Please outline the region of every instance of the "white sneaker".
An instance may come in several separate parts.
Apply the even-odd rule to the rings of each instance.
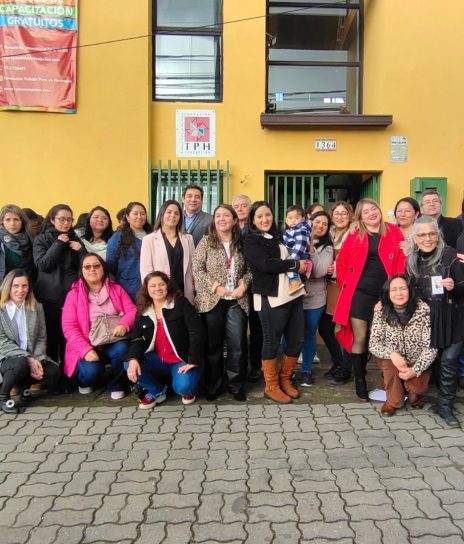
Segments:
[[[119,400],[125,397],[126,395],[125,391],[121,390],[115,390],[117,391],[112,391],[110,394],[111,399],[114,400]]]
[[[313,363],[320,363],[320,359],[317,353],[316,353],[313,359]]]
[[[194,395],[185,395],[183,396],[182,397],[182,403],[185,405],[189,405],[194,403],[196,399],[196,396]]]
[[[93,391],[93,387],[82,387],[80,385],[78,389],[80,394],[85,395],[91,394]]]

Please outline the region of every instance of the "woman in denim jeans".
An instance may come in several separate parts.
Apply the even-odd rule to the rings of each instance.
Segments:
[[[192,404],[195,400],[203,363],[204,351],[204,329],[200,318],[193,307],[180,291],[172,279],[162,272],[156,271],[146,275],[137,297],[138,316],[132,334],[126,367],[129,380],[138,384],[144,393],[139,403],[139,409],[149,409],[166,400],[167,381],[171,383],[174,391],[181,396],[183,404]]]

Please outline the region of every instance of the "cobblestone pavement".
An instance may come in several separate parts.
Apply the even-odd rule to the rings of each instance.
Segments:
[[[207,542],[292,544],[300,542],[349,544],[464,543],[464,432],[446,428],[431,411],[403,410],[388,420],[379,414],[379,405],[349,404],[325,405],[223,405],[161,406],[148,412],[129,407],[63,407],[33,406],[17,417],[0,416],[0,542],[5,543],[87,543],[102,542],[168,544]],[[464,425],[464,405],[456,406]]]

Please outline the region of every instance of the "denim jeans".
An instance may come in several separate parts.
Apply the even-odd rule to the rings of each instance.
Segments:
[[[109,391],[124,390],[129,386],[123,364],[129,345],[128,340],[120,340],[114,343],[101,346],[97,351],[100,357],[99,361],[94,362],[83,359],[79,360],[76,367],[76,376],[81,387],[91,387],[95,385],[104,374],[105,364],[110,362],[112,370],[112,377],[108,387]]]
[[[325,306],[315,309],[304,309],[304,334],[303,355],[302,372],[311,372],[314,357],[316,353],[316,335],[320,318],[325,310]]]
[[[182,396],[187,395],[195,395],[197,391],[202,369],[198,366],[193,368],[185,373],[179,373],[178,370],[187,363],[183,362],[177,363],[164,363],[155,352],[150,352],[145,354],[145,361],[140,365],[141,369],[141,373],[138,380],[138,384],[145,389],[152,397],[157,397],[165,393],[167,389],[166,382],[171,381],[173,390],[178,394]],[[129,363],[125,362],[123,366],[127,369]]]

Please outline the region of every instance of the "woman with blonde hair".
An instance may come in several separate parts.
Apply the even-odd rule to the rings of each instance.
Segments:
[[[382,287],[387,279],[394,274],[403,273],[405,268],[405,256],[399,245],[404,238],[400,230],[397,226],[384,222],[381,210],[376,202],[368,197],[359,201],[356,207],[354,217],[356,229],[348,235],[338,255],[337,264],[337,280],[341,289],[334,316],[334,322],[340,325],[341,329],[337,335],[344,349],[350,354],[347,369],[352,367],[355,378],[356,394],[361,402],[368,402],[368,393],[366,381],[366,371],[368,355],[368,333],[375,305],[379,299]]]
[[[9,271],[0,288],[0,370],[3,380],[0,386],[0,410],[9,414],[18,414],[19,408],[10,397],[12,389],[16,387],[20,393],[20,403],[25,403],[31,399],[29,388],[32,383],[42,382],[44,388],[51,390],[59,379],[60,375],[58,364],[46,357],[46,341],[47,337],[44,313],[41,304],[36,301],[32,291],[29,278],[26,272],[20,269]]]

